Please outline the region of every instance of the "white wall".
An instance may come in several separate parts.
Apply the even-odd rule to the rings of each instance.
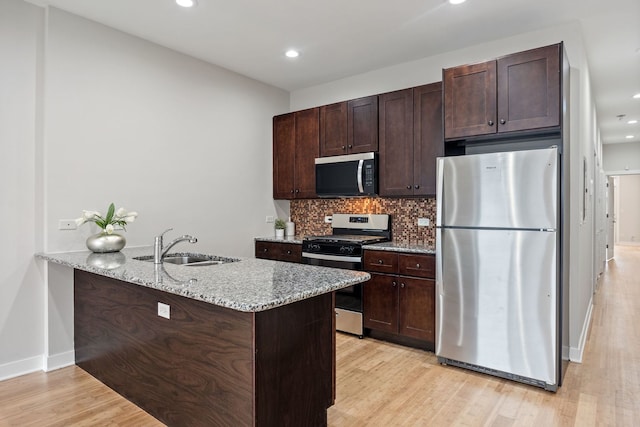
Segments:
[[[86,250],[84,240],[98,229],[88,224],[75,231],[58,231],[58,220],[78,218],[83,208],[105,211],[110,201],[141,214],[127,229],[128,246],[149,245],[164,228],[174,227],[169,239],[188,232],[200,240],[190,250],[234,256],[253,256],[253,237],[272,233],[272,224],[265,224],[265,215],[281,215],[289,206],[272,201],[272,144],[271,117],[289,110],[289,93],[54,8],[43,9],[19,0],[0,1],[0,53],[2,58],[0,96],[0,138],[3,150],[0,166],[3,203],[1,212],[6,242],[0,249],[0,379],[39,369],[50,370],[73,362],[73,318],[72,269],[32,261],[34,252],[44,251]]]
[[[631,173],[640,174],[640,143],[636,142],[630,143],[603,144],[603,159],[605,172],[609,175],[619,175]]]
[[[197,236],[200,242],[188,249],[237,256],[252,256],[253,237],[270,233],[272,228],[263,219],[275,213],[271,185],[272,115],[288,111],[288,93],[118,31],[52,8],[48,24],[46,76],[46,143],[47,251],[85,249],[84,240],[98,229],[86,225],[77,231],[57,231],[57,220],[78,217],[83,209],[95,209],[104,212],[110,201],[140,213],[138,220],[127,228],[128,245],[151,245],[154,237],[168,227],[175,228],[166,238],[188,233]]]
[[[592,180],[596,174],[593,155],[595,149],[599,152],[595,121],[595,108],[591,94],[587,62],[580,26],[574,23],[491,42],[370,72],[321,85],[295,91],[291,95],[291,110],[297,110],[363,96],[391,91],[441,80],[442,68],[477,62],[520,51],[564,41],[571,67],[571,165],[572,189],[570,226],[571,232],[571,284],[570,330],[571,352],[573,360],[580,360],[583,346],[586,339],[594,280],[592,267],[594,258],[593,243],[593,191],[588,202],[591,210],[585,221],[580,218],[578,204],[581,199],[578,190],[581,173],[582,156],[587,156],[587,171]]]
[[[0,379],[41,367],[44,342],[43,338],[44,288],[42,278],[33,256],[41,241],[42,230],[36,219],[36,195],[38,191],[35,168],[38,136],[34,125],[39,118],[37,101],[39,68],[39,56],[41,49],[43,13],[41,9],[18,0],[1,0],[0,5],[0,97],[0,194],[0,221],[3,239],[0,245]]]
[[[619,197],[619,211],[617,212],[618,230],[618,243],[640,245],[640,175],[623,175],[619,177],[619,189],[618,193]]]

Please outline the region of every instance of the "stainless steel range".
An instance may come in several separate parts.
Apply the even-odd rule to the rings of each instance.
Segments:
[[[371,244],[391,240],[391,231],[390,216],[385,214],[334,214],[332,222],[332,234],[321,236],[308,236],[303,240],[302,251],[303,263],[315,265],[356,270],[362,270],[362,245]],[[336,292],[336,330],[355,334],[362,338],[363,334],[363,315],[362,284],[357,284]]]

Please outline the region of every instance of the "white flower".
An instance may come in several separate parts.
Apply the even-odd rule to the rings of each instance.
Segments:
[[[127,213],[125,209],[121,207],[115,213],[115,217],[122,218],[127,216]]]
[[[92,220],[102,216],[99,212],[95,211],[91,211],[83,210],[83,216],[85,219],[86,220]]]
[[[138,215],[138,213],[136,212],[129,212],[125,218],[124,217],[124,221],[128,223],[136,221],[135,220],[135,219]]]
[[[85,223],[86,221],[87,220],[83,217],[82,217],[75,219],[76,226],[78,227]]]
[[[114,226],[111,224],[107,224],[105,228],[105,232],[108,234],[112,234],[114,230]]]

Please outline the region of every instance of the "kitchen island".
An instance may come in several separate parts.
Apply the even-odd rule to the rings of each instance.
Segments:
[[[332,291],[365,281],[370,277],[367,273],[256,259],[242,259],[217,265],[192,266],[161,264],[133,259],[153,252],[151,247],[126,249],[114,254],[95,254],[80,252],[37,255],[45,260],[74,268],[74,315],[76,364],[113,389],[168,425],[203,426],[228,425],[247,426],[326,425],[326,409],[333,404],[335,385],[335,347],[333,297]]]

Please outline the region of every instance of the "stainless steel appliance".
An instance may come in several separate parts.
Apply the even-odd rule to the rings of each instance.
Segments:
[[[302,258],[304,263],[329,267],[362,270],[362,245],[387,241],[391,239],[391,231],[390,216],[385,214],[334,214],[332,218],[332,235],[312,236],[304,238],[302,246]],[[336,329],[363,337],[363,297],[362,284],[357,284],[335,292],[336,318]]]
[[[556,147],[542,149],[438,158],[436,284],[437,293],[436,308],[437,317],[436,354],[439,362],[458,366],[554,390],[561,384],[562,369],[561,250],[559,208],[559,155]]]
[[[315,160],[316,184],[316,194],[320,197],[372,196],[376,194],[378,186],[377,171],[377,158],[375,152],[357,154],[317,158]]]

